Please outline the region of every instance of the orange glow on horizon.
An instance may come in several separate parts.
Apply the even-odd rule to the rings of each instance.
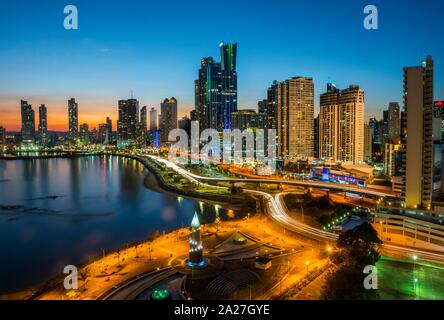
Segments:
[[[105,103],[83,102],[79,99],[75,99],[79,102],[79,117],[78,122],[79,126],[84,123],[88,124],[90,130],[95,128],[98,129],[98,125],[106,122],[106,116],[112,120],[113,130],[117,131],[117,124],[118,114],[117,105]],[[7,131],[21,131],[21,125],[20,98],[12,101],[0,101],[0,126],[5,127]],[[50,103],[45,104],[47,108],[48,126],[48,131],[59,131],[64,132],[68,131],[68,116],[67,105],[60,106],[60,102],[56,104]],[[40,105],[34,102],[37,98],[27,101],[32,105],[35,115],[35,127],[37,132],[39,121],[39,114],[38,109]],[[186,115],[188,116],[192,108],[185,107],[179,109],[178,116],[178,120]],[[160,105],[157,109],[160,113]],[[149,118],[148,125],[149,127]]]

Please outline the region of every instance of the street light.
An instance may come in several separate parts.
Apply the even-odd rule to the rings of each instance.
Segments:
[[[309,270],[310,261],[306,261],[307,273]]]

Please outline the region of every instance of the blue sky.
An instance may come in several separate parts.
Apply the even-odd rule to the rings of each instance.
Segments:
[[[353,83],[359,84],[366,92],[366,117],[380,114],[390,101],[402,102],[402,70],[404,66],[419,65],[422,58],[430,54],[435,58],[435,98],[444,100],[444,38],[443,1],[401,1],[397,0],[369,1],[352,0],[274,1],[250,0],[202,1],[198,0],[164,1],[139,0],[117,1],[1,0],[0,5],[0,110],[7,123],[14,120],[19,109],[19,98],[28,99],[35,106],[46,102],[55,126],[57,116],[65,113],[67,98],[75,97],[79,100],[81,121],[96,123],[99,116],[116,116],[117,100],[130,97],[131,89],[143,105],[156,106],[166,97],[174,96],[178,99],[181,114],[189,111],[194,105],[194,83],[202,56],[212,56],[219,59],[218,45],[221,41],[238,43],[239,108],[256,107],[258,100],[265,98],[267,88],[273,80],[284,80],[294,76],[314,77],[316,97],[323,92],[329,76],[341,89]],[[77,5],[79,13],[79,30],[69,32],[63,28],[63,9],[66,4]],[[371,31],[363,29],[364,7],[368,4],[375,4],[379,11],[379,30]]]

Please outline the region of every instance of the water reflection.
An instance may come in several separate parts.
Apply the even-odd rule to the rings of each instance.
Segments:
[[[99,254],[103,249],[109,251],[130,243],[146,239],[155,231],[168,231],[188,225],[195,211],[199,212],[203,223],[213,222],[218,213],[222,219],[230,218],[226,210],[216,205],[204,203],[156,192],[146,188],[143,183],[146,174],[150,174],[141,164],[133,160],[110,156],[106,157],[91,156],[81,158],[63,159],[19,160],[14,161],[0,160],[0,206],[22,206],[12,210],[0,210],[0,292],[16,291],[44,281],[55,275],[60,274],[64,265],[85,263],[90,258]]]

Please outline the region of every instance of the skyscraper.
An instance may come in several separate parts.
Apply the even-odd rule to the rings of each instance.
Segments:
[[[4,127],[0,126],[0,143],[2,144],[6,142],[6,129]]]
[[[164,100],[161,104],[161,113],[160,117],[161,119],[160,123],[161,139],[162,142],[168,142],[168,136],[171,130],[178,128],[177,107],[177,100],[173,97],[169,99],[168,98]]]
[[[232,125],[233,129],[238,129],[242,131],[249,129],[264,129],[265,124],[266,120],[266,114],[262,113],[258,113],[253,110],[248,109],[244,109],[232,113]]]
[[[267,113],[267,108],[268,100],[266,99],[262,99],[264,100],[258,101],[258,113]]]
[[[402,130],[405,135],[404,139],[405,143],[405,158],[403,171],[404,175],[405,193],[405,200],[407,207],[415,208],[420,207],[430,209],[432,200],[433,166],[433,109],[434,87],[434,69],[433,60],[430,56],[423,61],[421,66],[409,67],[404,68],[404,103],[403,126],[405,126]]]
[[[352,85],[347,89],[339,91],[331,82],[327,86],[327,92],[321,95],[320,102],[320,157],[326,160],[344,162],[360,163],[364,161],[364,91],[360,89],[358,85]]]
[[[218,114],[222,109],[222,94],[221,71],[221,67],[220,63],[216,63],[212,57],[208,57],[201,60],[201,67],[199,70],[198,80],[195,81],[195,116],[199,123],[200,131],[210,128],[217,129],[218,127]]]
[[[291,160],[306,159],[313,156],[314,140],[314,133],[313,129],[314,121],[314,86],[312,78],[300,77],[293,77],[295,78],[278,83],[278,102],[277,106],[278,112],[278,126],[277,133],[278,137],[277,156],[285,160]]]
[[[336,161],[338,158],[338,140],[339,134],[338,130],[339,120],[339,91],[332,82],[327,83],[327,92],[320,96],[319,132],[319,157],[324,160],[331,161]]]
[[[203,58],[201,61],[201,66],[198,74],[198,78],[195,82],[195,109],[192,116],[193,120],[199,121],[200,129],[202,131],[208,128],[212,128],[221,131],[224,129],[231,129],[232,125],[231,117],[231,113],[237,111],[237,79],[236,64],[237,44],[227,44],[221,43],[220,47],[221,63],[216,62],[212,57]]]
[[[364,161],[364,108],[365,104],[364,97],[364,91],[356,85],[352,85],[347,89],[341,90],[339,100],[339,128],[338,161],[347,162],[359,163]]]
[[[267,118],[267,128],[269,129],[273,129],[277,130],[278,112],[278,83],[277,81],[273,81],[272,85],[267,89],[267,106],[266,110]]]
[[[147,130],[147,107],[145,106],[143,106],[140,112],[140,116],[141,130],[145,132],[146,134]]]
[[[68,115],[69,125],[68,138],[73,141],[77,139],[78,137],[78,104],[73,97],[68,102]]]
[[[35,129],[35,115],[31,105],[29,105],[27,101],[21,100],[21,126],[22,140],[25,142],[32,142],[34,141]]]
[[[400,136],[400,107],[398,103],[396,102],[391,102],[390,104],[389,102],[388,113],[388,134],[389,138],[395,138]]]
[[[139,104],[138,100],[134,99],[130,99],[126,100],[120,100],[118,103],[118,111],[119,115],[118,126],[118,147],[121,148],[125,147],[135,142],[137,135],[137,128],[139,108]]]
[[[365,123],[364,126],[364,161],[368,161],[372,159],[372,135],[371,128],[369,124]]]
[[[317,159],[319,159],[319,115],[315,118],[314,119],[314,157]]]
[[[150,111],[150,129],[151,133],[155,131],[157,131],[158,127],[157,126],[157,119],[158,121],[157,111],[153,106]]]
[[[48,138],[47,137],[47,109],[45,105],[43,103],[39,108],[39,129],[40,141],[42,145],[46,145],[47,143]]]
[[[88,124],[85,123],[80,125],[80,133],[79,137],[81,142],[85,144],[87,144],[90,142],[91,138],[90,131],[89,133],[89,128]]]
[[[222,93],[222,110],[218,114],[218,130],[227,129],[232,129],[231,113],[237,111],[237,73],[236,69],[237,51],[237,43],[224,44],[223,42],[220,44],[221,58]]]

